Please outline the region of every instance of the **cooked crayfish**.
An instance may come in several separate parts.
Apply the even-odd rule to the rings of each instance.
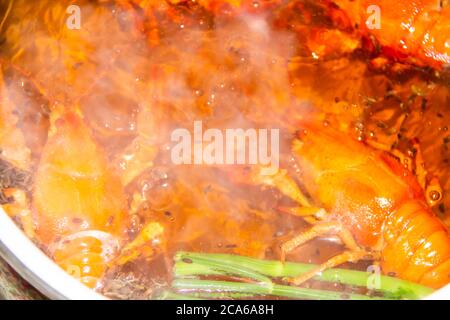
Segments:
[[[298,169],[298,177],[312,200],[311,208],[305,207],[288,209],[291,213],[316,219],[311,229],[281,245],[282,256],[295,248],[316,237],[331,234],[338,236],[348,250],[332,258],[310,273],[290,281],[296,284],[300,284],[321,271],[348,261],[353,262],[363,259],[379,259],[383,273],[437,288],[450,282],[450,238],[446,227],[427,205],[423,190],[412,173],[388,153],[374,149],[362,143],[350,139],[344,134],[329,127],[303,125],[292,145]],[[314,206],[321,209],[314,210]]]
[[[448,21],[450,17],[450,8],[446,6],[446,1],[425,0],[413,1],[403,0],[395,1],[383,0],[377,1],[361,0],[355,1],[339,0],[326,1],[332,9],[331,17],[339,27],[356,31],[368,39],[373,36],[384,55],[395,60],[412,64],[423,67],[428,66],[440,70],[450,65],[450,25]],[[341,11],[335,10],[337,5]]]
[[[35,216],[37,238],[48,248],[49,253],[60,266],[79,277],[82,282],[92,287],[96,286],[99,278],[105,270],[107,261],[117,248],[122,230],[126,229],[126,198],[119,178],[108,168],[106,158],[94,141],[88,128],[83,122],[81,116],[74,111],[69,111],[54,121],[48,141],[43,151],[36,177],[33,195],[33,209]]]
[[[215,16],[234,16],[259,12],[286,12],[290,15],[302,16],[301,21],[293,21],[289,26],[293,31],[309,33],[310,50],[317,49],[313,51],[315,57],[322,57],[323,50],[332,52],[348,52],[356,49],[355,39],[351,34],[356,34],[363,38],[362,46],[377,51],[378,47],[383,55],[395,61],[404,62],[422,67],[431,67],[441,71],[450,65],[450,25],[447,21],[450,17],[450,9],[447,5],[448,1],[424,0],[414,1],[402,0],[396,1],[382,0],[378,1],[364,0],[322,0],[318,1],[300,0],[287,2],[279,0],[256,1],[250,0],[206,0],[198,1],[193,4],[187,0],[172,0],[167,2],[132,0],[125,0],[121,3],[130,3],[141,8],[145,12],[147,24],[147,33],[154,44],[158,38],[158,22],[155,16],[155,12],[160,11],[172,17],[173,21],[184,20],[180,17],[175,17],[173,11],[178,6],[188,7],[193,5],[198,6]],[[308,11],[308,7],[323,11],[323,15],[328,17],[334,25],[334,29],[316,29],[312,31],[298,26],[318,13]],[[323,46],[330,48],[325,50]]]

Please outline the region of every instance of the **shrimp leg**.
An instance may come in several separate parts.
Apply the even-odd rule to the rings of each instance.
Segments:
[[[300,234],[286,242],[281,245],[281,261],[285,261],[286,254],[292,251],[296,248],[306,243],[315,238],[329,234],[337,234],[338,230],[340,227],[338,223],[334,222],[322,222],[315,225],[310,229]]]
[[[356,242],[350,231],[346,229],[338,222],[320,222],[307,231],[300,234],[294,238],[282,244],[281,249],[281,259],[284,263],[286,254],[303,244],[315,238],[331,234],[339,237],[348,250],[328,260],[314,269],[297,277],[287,279],[287,281],[293,284],[298,285],[310,279],[319,273],[325,270],[336,266],[346,262],[356,262],[370,255],[367,251],[359,247]]]
[[[271,176],[267,175],[263,175],[259,172],[252,172],[252,178],[255,183],[260,184],[277,188],[281,193],[289,197],[295,201],[299,204],[304,207],[311,207],[311,205],[305,194],[301,191],[295,181],[291,178],[289,176],[285,170],[279,170],[277,173]]]
[[[292,284],[299,285],[314,277],[316,275],[323,271],[337,266],[346,262],[357,262],[367,256],[367,252],[363,251],[365,250],[354,251],[349,250],[342,253],[331,258],[316,268],[295,278],[288,278],[287,281]]]
[[[301,190],[296,182],[288,173],[286,169],[281,169],[273,175],[266,175],[262,174],[262,167],[258,166],[252,166],[250,170],[240,171],[232,170],[228,171],[230,179],[235,183],[240,183],[252,185],[258,185],[277,189],[280,193],[294,201],[302,207],[307,208],[312,206],[306,194]]]

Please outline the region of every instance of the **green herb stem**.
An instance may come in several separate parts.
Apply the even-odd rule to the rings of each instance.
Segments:
[[[288,262],[283,263],[279,261],[269,260],[264,260],[241,256],[228,254],[217,254],[182,252],[178,252],[175,257],[175,265],[174,272],[176,277],[219,275],[227,275],[242,276],[245,274],[253,275],[247,278],[265,280],[261,281],[267,284],[267,280],[254,275],[259,274],[273,278],[277,278],[296,277],[313,269],[318,265]],[[431,294],[433,290],[424,286],[397,278],[381,275],[375,275],[369,272],[350,270],[338,268],[334,268],[323,271],[313,279],[329,282],[335,282],[354,286],[367,287],[369,282],[375,279],[379,282],[377,288],[388,297],[404,299],[419,299]]]
[[[231,282],[225,281],[204,280],[194,279],[175,279],[172,283],[172,288],[176,289],[185,294],[202,292],[206,292],[210,294],[215,293],[222,293],[227,292],[231,293],[250,294],[254,296],[260,295],[282,297],[294,299],[336,300],[348,299],[353,300],[379,300],[384,298],[376,297],[371,297],[366,295],[347,293],[344,294],[339,292],[323,290],[304,288],[274,284],[271,288],[254,283]]]

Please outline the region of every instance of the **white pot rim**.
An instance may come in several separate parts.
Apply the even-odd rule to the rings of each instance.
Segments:
[[[35,245],[10,218],[0,206],[0,255],[27,281],[47,297],[51,299],[90,300],[104,300],[106,297],[85,286],[68,274],[58,266],[38,248]],[[445,287],[435,292],[426,298],[426,300],[450,300],[450,284]]]
[[[56,264],[35,245],[10,218],[0,206],[0,254],[13,268],[16,272],[43,294],[50,299],[65,300],[95,300],[106,299],[103,295],[97,293],[90,289],[68,274]]]

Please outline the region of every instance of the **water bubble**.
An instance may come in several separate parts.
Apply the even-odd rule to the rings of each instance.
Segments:
[[[429,194],[430,199],[434,201],[436,201],[440,200],[441,196],[441,193],[435,190],[432,190]]]
[[[284,232],[279,230],[280,231],[276,231],[274,234],[274,237],[278,238],[279,237],[283,236],[284,234]]]

